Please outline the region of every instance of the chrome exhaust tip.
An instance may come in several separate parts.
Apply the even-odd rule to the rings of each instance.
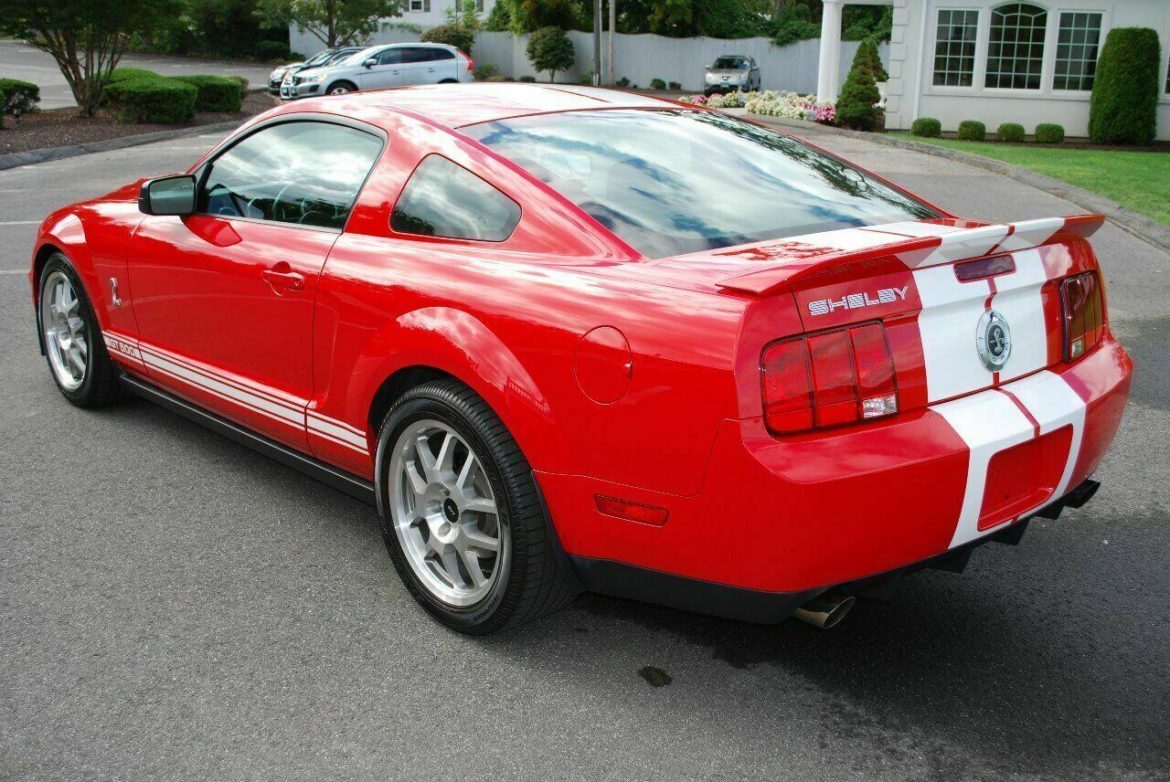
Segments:
[[[804,604],[793,613],[794,617],[822,629],[830,629],[841,622],[853,607],[856,601],[854,596],[848,596],[830,591],[822,594]]]

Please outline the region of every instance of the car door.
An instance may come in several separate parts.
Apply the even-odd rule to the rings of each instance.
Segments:
[[[407,85],[430,84],[439,82],[442,77],[437,74],[436,67],[441,64],[436,60],[436,54],[443,50],[427,47],[407,47],[402,50],[403,68],[403,83]]]
[[[312,391],[311,338],[316,290],[321,269],[348,216],[349,210],[385,142],[381,134],[344,120],[305,119],[301,117],[265,125],[220,152],[197,172],[198,212],[185,217],[151,216],[144,218],[128,250],[129,287],[144,362],[153,382],[286,444],[306,449],[304,410]]]
[[[363,67],[356,77],[360,89],[365,90],[386,88],[399,86],[403,84],[403,70],[402,59],[403,47],[386,48],[373,57],[378,61],[369,67]]]

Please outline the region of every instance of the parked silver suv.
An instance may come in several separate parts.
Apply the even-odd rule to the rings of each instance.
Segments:
[[[468,55],[450,45],[429,43],[405,43],[369,47],[349,57],[322,67],[307,68],[286,78],[281,87],[281,97],[289,100],[313,96],[344,94],[349,92],[409,85],[472,81],[474,64]]]
[[[279,66],[270,73],[268,84],[268,93],[274,95],[279,95],[281,85],[287,76],[309,68],[322,67],[337,62],[361,51],[365,47],[344,47],[323,50],[307,60]]]

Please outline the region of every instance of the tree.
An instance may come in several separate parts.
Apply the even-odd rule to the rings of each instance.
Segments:
[[[329,48],[364,43],[377,29],[380,19],[400,15],[401,10],[399,0],[260,0],[257,13],[271,23],[294,24],[302,31],[308,31]]]
[[[445,24],[433,27],[422,33],[420,40],[424,42],[440,43],[452,46],[470,55],[475,38],[474,32],[469,29],[451,24]]]
[[[1148,144],[1154,139],[1156,131],[1157,107],[1161,85],[1162,59],[1157,33],[1150,28],[1115,28],[1109,32],[1097,66],[1090,102],[1089,136],[1097,144]]]
[[[573,44],[564,30],[558,27],[542,27],[531,34],[527,47],[527,54],[537,72],[550,71],[550,83],[554,81],[556,71],[571,68],[575,61]]]
[[[876,38],[868,37],[862,40],[855,56],[855,60],[861,58],[870,70],[876,82],[888,81],[888,75],[882,64]]]
[[[501,30],[503,25],[517,35],[522,35],[533,32],[544,27],[553,26],[565,29],[591,29],[592,9],[592,0],[497,0],[488,18],[486,25],[488,30]]]
[[[843,85],[836,105],[837,119],[838,123],[857,130],[872,130],[877,124],[882,111],[874,105],[881,99],[870,64],[863,48],[859,47],[844,85]]]
[[[132,36],[149,34],[161,28],[166,21],[177,14],[175,0],[113,0],[0,0],[0,33],[23,39],[53,57],[67,82],[82,114],[92,116],[100,104],[105,83],[120,60]]]

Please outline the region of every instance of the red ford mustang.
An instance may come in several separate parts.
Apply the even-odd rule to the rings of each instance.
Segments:
[[[1087,238],[1102,222],[1090,215],[993,225],[956,218],[882,179],[791,137],[708,110],[603,90],[525,85],[443,85],[300,101],[256,117],[182,175],[140,182],[54,213],[40,227],[30,274],[42,347],[59,390],[74,404],[97,408],[131,390],[377,504],[392,561],[411,592],[437,619],[464,632],[485,633],[547,614],[583,588],[759,622],[796,615],[822,625],[833,624],[859,595],[921,567],[961,568],[972,547],[988,540],[1016,543],[1029,518],[1083,505],[1097,488],[1091,476],[1117,430],[1129,390],[1131,362],[1108,328],[1101,275]]]

